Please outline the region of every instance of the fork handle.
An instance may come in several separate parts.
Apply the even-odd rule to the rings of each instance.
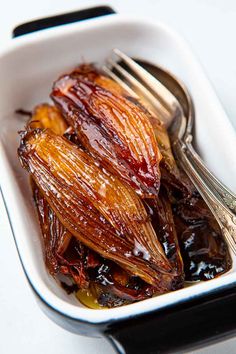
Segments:
[[[214,188],[216,193],[218,194],[221,199],[222,204],[223,204],[230,209],[236,216],[236,195],[231,191],[221,182],[213,175],[213,173],[209,171],[209,170],[204,163],[193,147],[192,142],[192,135],[187,135],[189,136],[185,139],[186,151],[187,154],[192,163],[198,171],[199,173],[206,182],[210,188]]]
[[[232,212],[222,201],[221,197],[215,189],[214,185],[210,183],[208,185],[201,175],[197,170],[195,166],[189,157],[187,153],[187,147],[182,141],[178,140],[174,143],[173,150],[181,166],[193,183],[201,195],[211,211],[218,223],[221,229],[222,233],[229,244],[234,253],[236,254],[236,216]]]

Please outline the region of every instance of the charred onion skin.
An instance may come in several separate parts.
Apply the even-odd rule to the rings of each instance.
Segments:
[[[37,129],[26,133],[22,139],[18,153],[23,166],[30,172],[35,182],[39,187],[53,210],[66,228],[83,243],[106,258],[112,259],[133,274],[140,276],[143,280],[165,291],[170,288],[173,275],[171,267],[154,232],[143,205],[136,193],[122,183],[119,179],[100,169],[92,158],[64,138],[57,136],[48,130],[41,131]]]
[[[68,124],[74,128],[85,148],[108,169],[114,173],[114,172],[133,188],[135,188],[136,192],[143,197],[157,197],[160,185],[160,177],[159,164],[161,159],[161,155],[156,141],[153,129],[146,113],[135,104],[126,98],[112,91],[106,89],[94,82],[88,80],[93,76],[86,77],[85,72],[78,69],[70,74],[65,75],[59,78],[54,84],[51,97],[63,114]]]

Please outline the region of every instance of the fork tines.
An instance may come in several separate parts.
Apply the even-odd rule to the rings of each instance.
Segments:
[[[140,98],[147,105],[149,109],[161,115],[162,119],[167,127],[175,114],[178,103],[174,95],[158,80],[134,60],[118,49],[112,49],[113,56],[118,62],[111,58],[107,59],[107,65],[103,69],[110,77],[120,85],[132,96],[136,98]]]

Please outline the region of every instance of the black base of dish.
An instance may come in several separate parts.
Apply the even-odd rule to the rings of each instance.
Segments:
[[[236,335],[236,293],[236,288],[232,287],[210,295],[176,305],[163,310],[156,310],[149,313],[141,315],[137,314],[130,318],[126,318],[121,321],[111,321],[100,324],[92,324],[88,322],[84,322],[67,317],[53,309],[40,299],[40,306],[50,319],[67,330],[77,334],[95,337],[105,337],[111,342],[117,353],[124,354],[149,354],[182,353],[220,341],[224,339],[230,338]]]

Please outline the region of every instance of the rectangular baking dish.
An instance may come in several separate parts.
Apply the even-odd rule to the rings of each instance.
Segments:
[[[1,123],[0,138],[0,184],[12,230],[24,271],[33,290],[47,315],[60,325],[76,333],[94,336],[106,335],[113,343],[118,352],[137,353],[168,352],[181,350],[234,334],[236,323],[232,315],[236,301],[235,288],[236,280],[235,257],[233,257],[233,269],[225,275],[207,282],[201,282],[177,291],[137,303],[107,310],[91,310],[78,303],[73,296],[68,296],[48,274],[44,265],[38,222],[34,208],[27,174],[21,168],[16,155],[19,139],[17,132],[23,128],[25,121],[14,113],[17,108],[30,109],[37,103],[47,101],[53,80],[82,61],[103,64],[113,47],[117,47],[131,56],[164,66],[184,81],[192,95],[196,110],[195,141],[200,154],[209,167],[227,186],[236,192],[236,138],[235,133],[202,69],[183,39],[165,25],[150,22],[149,20],[132,18],[115,14],[75,23],[59,26],[18,37],[11,41],[0,53],[0,119]],[[100,15],[113,12],[103,7]],[[67,14],[59,23],[69,23]]]

